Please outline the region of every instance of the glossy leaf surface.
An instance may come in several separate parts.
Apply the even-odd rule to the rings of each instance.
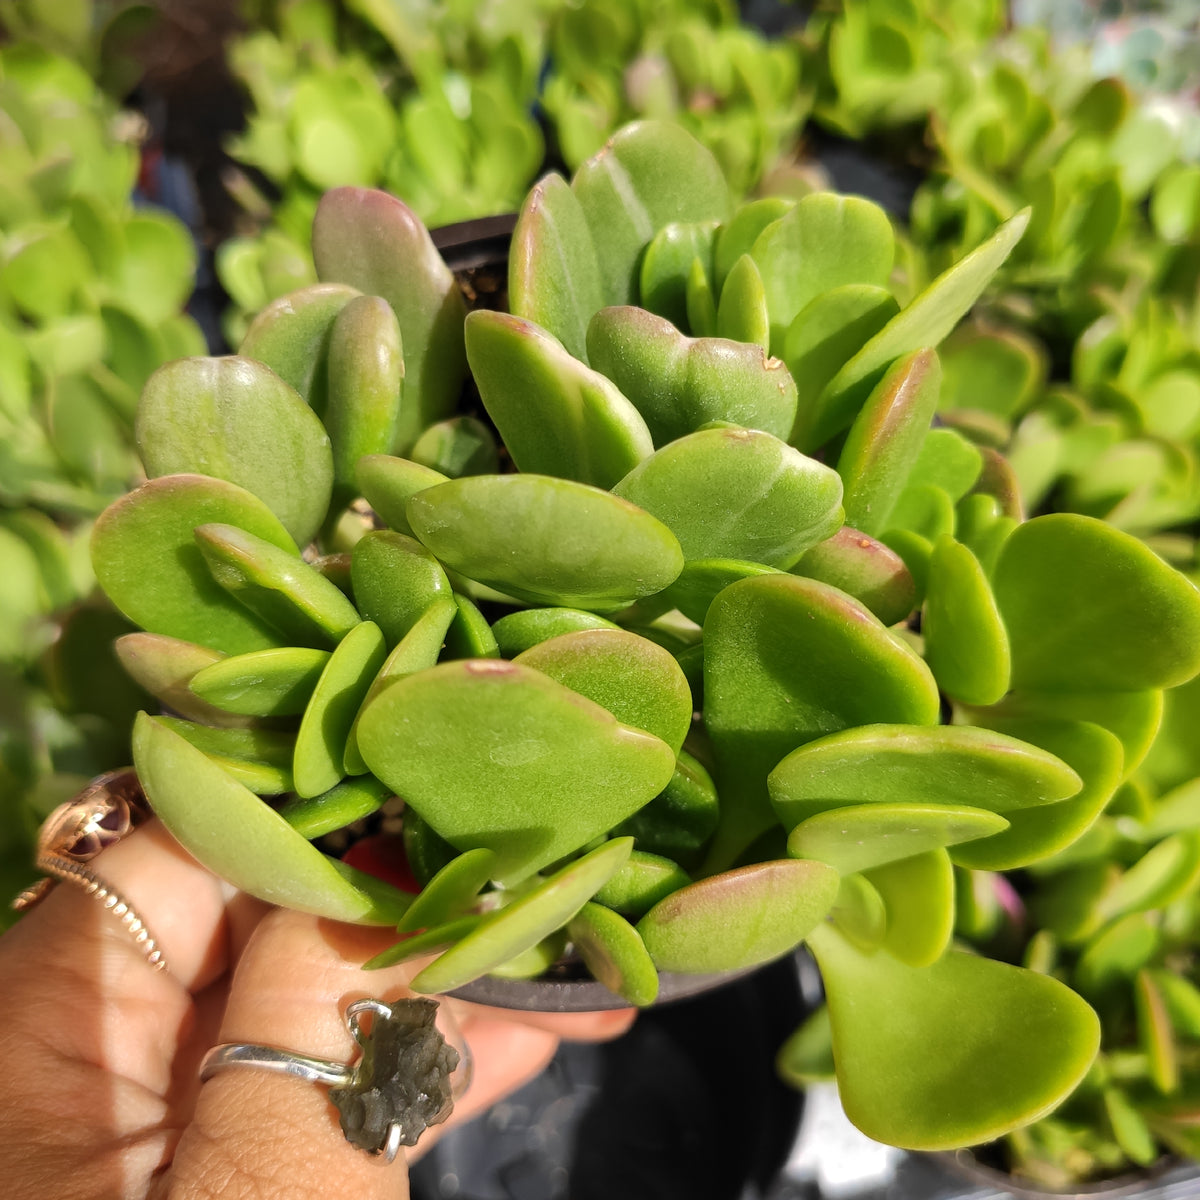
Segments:
[[[259,717],[296,715],[303,711],[329,657],[329,652],[312,648],[288,647],[255,652],[223,658],[197,671],[188,684],[192,693],[201,700],[226,712]]]
[[[437,560],[416,540],[389,530],[377,530],[367,534],[354,545],[351,562],[351,575],[356,606],[364,618],[378,624],[390,648],[399,643],[435,601],[452,595],[451,585]]]
[[[996,568],[993,588],[1012,642],[1014,687],[1050,691],[1095,689],[1125,691],[1176,686],[1200,672],[1200,592],[1187,578],[1167,565],[1138,540],[1095,519],[1073,514],[1050,514],[1024,523],[1009,536]]]
[[[632,839],[614,839],[569,864],[503,909],[493,915],[415,977],[410,985],[417,993],[437,993],[461,986],[535,945],[552,932],[566,924],[628,856],[632,846]]]
[[[328,433],[317,416],[294,390],[264,365],[244,357],[180,359],[160,368],[147,383],[139,403],[135,431],[138,447],[149,476],[154,477],[191,472],[229,481],[256,495],[273,511],[298,544],[306,545],[324,520],[334,473]]]
[[[640,920],[637,929],[659,970],[699,973],[732,970],[767,962],[795,948],[827,914],[835,899],[840,881],[837,872],[826,864],[796,860],[767,861],[715,875],[672,893]]]
[[[366,706],[358,726],[358,746],[373,773],[393,787],[439,834],[461,850],[484,846],[497,854],[496,879],[506,881],[522,878],[608,831],[666,787],[674,768],[674,755],[660,739],[620,724],[608,711],[532,669],[497,659],[446,663],[393,683]]]
[[[676,538],[664,524],[634,505],[608,493],[576,482],[532,475],[476,476],[443,484],[414,495],[408,503],[408,520],[418,537],[446,565],[463,574],[533,603],[606,611],[618,609],[669,584],[678,574],[684,560]]]
[[[159,721],[142,714],[135,725],[133,750],[139,777],[156,815],[186,850],[215,873],[241,890],[270,903],[335,919],[364,924],[394,925],[409,903],[409,896],[386,884],[348,868],[318,852],[278,814]]]
[[[408,523],[406,508],[408,499],[419,491],[449,481],[446,475],[410,460],[388,455],[369,455],[360,460],[356,466],[358,482],[364,498],[393,531],[411,535],[412,531]]]
[[[654,964],[637,930],[625,919],[609,908],[589,902],[570,921],[567,927],[568,936],[593,976],[616,994],[622,996],[635,1006],[644,1007],[653,1003],[658,993],[659,980]]]
[[[1080,791],[1081,779],[1065,762],[1035,745],[984,728],[930,725],[871,724],[822,737],[792,752],[772,771],[769,782],[772,800],[781,821],[789,830],[811,815],[844,805],[877,802],[903,804],[933,803],[984,808],[1010,818],[1016,810],[1060,802]]]
[[[308,839],[316,839],[366,817],[379,810],[391,797],[391,791],[383,784],[369,775],[360,778],[344,780],[326,792],[311,798],[293,797],[278,810],[280,814],[299,834]]]
[[[571,356],[556,338],[532,322],[501,313],[482,310],[471,314],[466,323],[466,345],[469,362],[484,404],[519,471],[569,478],[608,489],[653,450],[650,433],[639,412],[608,378]]]
[[[141,628],[234,654],[279,645],[279,634],[247,610],[214,581],[192,534],[197,526],[215,522],[232,524],[295,555],[296,546],[277,518],[256,496],[226,481],[195,475],[178,475],[153,480],[116,501],[96,520],[91,543],[92,561],[98,581],[114,604]]]
[[[598,615],[577,609],[553,607],[523,609],[504,615],[491,626],[501,656],[510,659],[540,643],[563,634],[593,629],[618,629],[617,625]]]
[[[398,931],[404,933],[437,926],[463,913],[474,905],[481,890],[491,877],[496,857],[490,850],[478,848],[456,856],[430,879],[405,914],[398,926]]]
[[[189,683],[200,671],[226,657],[221,652],[164,635],[136,632],[117,638],[113,645],[115,653],[122,666],[134,681],[174,712],[189,719],[217,726],[235,726],[249,724],[248,718],[235,716],[204,701],[190,690]]]
[[[791,568],[792,573],[819,581],[849,594],[886,625],[893,625],[907,617],[916,605],[916,584],[902,558],[883,543],[845,524],[841,529],[806,552]]]
[[[716,337],[687,337],[668,321],[640,308],[607,307],[595,315],[588,329],[588,350],[591,364],[614,382],[642,415],[657,447],[694,432],[709,421],[725,421],[787,439],[791,430],[796,410],[796,385],[779,359],[767,357],[760,347]]]
[[[950,945],[955,925],[955,890],[953,869],[948,853],[939,849],[883,865],[868,871],[865,876],[882,899],[886,915],[885,932],[881,949],[911,967],[927,966],[937,961]]]
[[[1043,1115],[1074,1089],[1091,1065],[1099,1046],[1099,1019],[1080,998],[1055,979],[974,955],[953,951],[926,968],[909,968],[884,951],[867,956],[829,929],[809,939],[825,981],[840,1093],[848,1116],[868,1136],[908,1149],[944,1149],[986,1141]]]

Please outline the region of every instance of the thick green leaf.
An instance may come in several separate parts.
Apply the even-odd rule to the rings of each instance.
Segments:
[[[515,662],[534,668],[611,712],[621,723],[651,733],[666,743],[677,756],[692,723],[692,699],[689,685],[673,656],[659,645],[623,629],[593,629],[563,634],[542,642],[517,656]]]
[[[336,499],[343,506],[360,495],[356,463],[365,455],[390,453],[394,447],[401,418],[405,367],[399,322],[389,303],[380,296],[359,296],[347,303],[334,319],[329,335],[327,358],[327,400],[323,418],[331,441]]]
[[[1012,643],[1014,687],[1048,691],[1110,690],[1125,691],[1170,687],[1183,683],[1200,671],[1200,592],[1188,579],[1162,561],[1138,540],[1095,519],[1073,514],[1053,514],[1028,520],[1010,535],[996,567],[994,591]]]
[[[688,309],[688,286],[693,274],[704,279],[711,294],[713,248],[717,225],[715,220],[701,223],[670,223],[658,231],[646,247],[639,269],[639,302],[642,307],[665,319],[682,331],[690,328]]]
[[[787,851],[792,857],[827,862],[844,876],[997,833],[1008,827],[1008,820],[984,809],[933,804],[902,804],[873,802],[828,810],[805,819],[790,832]]]
[[[482,846],[497,853],[496,879],[513,882],[580,848],[637,810],[666,786],[674,770],[674,754],[657,738],[621,724],[606,710],[533,669],[498,660],[448,662],[393,683],[366,705],[358,726],[358,747],[373,773],[386,782],[442,836],[461,850]]]
[[[475,904],[483,887],[491,878],[496,856],[485,848],[476,848],[457,856],[444,866],[424,887],[398,925],[398,932],[405,933],[434,927],[462,914]]]
[[[796,386],[781,361],[767,357],[760,347],[712,337],[688,338],[665,319],[634,307],[609,307],[599,311],[588,327],[588,350],[593,366],[615,382],[643,416],[657,446],[662,446],[713,421],[724,421],[787,438],[794,422]]]
[[[397,532],[411,535],[412,531],[408,524],[406,509],[408,499],[419,491],[448,481],[448,476],[410,460],[386,455],[369,455],[360,460],[357,465],[357,476],[363,496],[390,528]]]
[[[498,644],[482,611],[469,597],[456,593],[454,597],[456,612],[446,634],[444,659],[480,658],[500,658]]]
[[[833,470],[803,455],[772,435],[742,428],[726,427],[692,433],[663,447],[616,484],[612,491],[657,517],[677,535],[686,559],[737,559],[777,567],[789,567],[808,549],[830,536],[841,525],[841,481]]]
[[[674,861],[664,856],[635,848],[625,864],[597,891],[595,898],[597,902],[633,918],[639,918],[667,896],[692,882],[690,876]],[[629,821],[617,829],[618,836],[634,836],[627,828]]]
[[[149,477],[192,472],[229,481],[253,493],[273,511],[299,545],[306,545],[324,520],[334,475],[329,437],[317,416],[291,387],[262,364],[244,357],[182,359],[160,368],[147,383],[139,403],[135,431],[138,446]]]
[[[861,949],[869,952],[877,949],[882,943],[886,932],[887,912],[881,896],[863,874],[854,874],[842,877],[837,897],[828,918],[835,928]]]
[[[1192,891],[1200,878],[1200,832],[1191,830],[1166,837],[1148,850],[1141,858],[1124,872],[1114,886],[1105,893],[1098,905],[1098,913],[1104,921],[1127,914],[1160,909]]]
[[[665,525],[636,506],[606,492],[573,481],[521,474],[501,476],[477,476],[445,483],[412,495],[407,508],[409,523],[419,538],[447,567],[530,602],[611,612],[662,589],[678,575],[684,559],[676,538]]]
[[[338,313],[359,293],[347,285],[326,283],[312,285],[290,293],[273,301],[257,315],[249,327],[238,349],[239,356],[262,362],[288,384],[318,413],[324,412],[326,392],[326,362],[331,326]]]
[[[923,348],[897,361],[871,393],[852,426],[837,463],[845,488],[846,521],[868,534],[877,535],[891,526],[893,510],[917,461],[935,410],[940,382],[940,368],[936,354]]]
[[[812,408],[802,413],[803,423],[795,443],[804,449],[820,445],[849,425],[859,407],[893,361],[922,347],[935,348],[970,309],[1022,235],[1031,217],[1026,209],[1003,224],[988,240],[942,274],[863,346],[835,375]]]
[[[640,1008],[654,1003],[658,993],[659,980],[654,964],[637,930],[612,909],[589,902],[567,924],[568,936],[593,976],[612,991]]]
[[[173,717],[164,716],[159,718],[162,724],[213,759],[232,777],[256,794],[275,795],[290,791],[292,786],[291,762],[295,738],[292,734],[258,728],[214,728]]]
[[[847,593],[869,610],[885,625],[893,625],[905,619],[916,605],[916,585],[903,559],[883,543],[847,525],[843,525],[834,535],[810,549],[791,568],[792,573],[814,579]]]
[[[403,340],[406,396],[394,442],[399,451],[408,448],[422,429],[453,412],[466,369],[463,341],[464,300],[452,273],[443,262],[422,223],[405,204],[385,192],[343,186],[326,192],[319,203],[313,227],[313,256],[320,279],[351,284],[365,294],[384,297],[395,310]]]
[[[949,947],[954,931],[956,911],[954,873],[949,856],[943,848],[893,862],[870,870],[864,875],[882,899],[886,916],[886,928],[881,948],[901,962],[913,967],[927,966],[937,961]]]
[[[559,340],[571,356],[587,363],[586,333],[589,320],[604,304],[600,268],[592,235],[577,197],[562,177],[552,173],[539,181],[525,197],[513,236],[509,256],[508,276],[509,302],[512,313],[537,324]]]
[[[829,912],[840,886],[838,873],[826,864],[788,859],[764,862],[715,875],[679,890],[658,903],[636,926],[655,964],[660,970],[700,974],[745,968],[770,961],[794,949]]]
[[[1122,752],[1119,740],[1100,726],[1086,722],[1048,718],[1007,718],[977,714],[980,722],[1045,749],[1065,762],[1083,782],[1083,789],[1059,803],[1006,812],[1011,828],[993,837],[956,848],[951,856],[957,865],[986,870],[1007,870],[1044,858],[1070,845],[1091,826],[1117,788],[1122,772]]]
[[[925,664],[851,597],[817,582],[788,575],[768,575],[731,583],[713,602],[704,626],[705,721],[715,753],[723,819],[713,858],[734,857],[774,821],[767,799],[766,778],[784,756],[804,743],[846,727],[882,721],[932,725],[938,721],[940,702],[935,683]]]
[[[726,587],[738,580],[754,576],[778,573],[777,569],[760,563],[729,559],[695,559],[686,563],[676,580],[655,598],[655,602],[677,608],[689,619],[702,626],[713,599]]]
[[[233,654],[279,645],[279,634],[242,606],[213,579],[192,534],[197,526],[214,522],[232,524],[295,555],[296,546],[277,518],[256,496],[226,481],[195,475],[177,475],[154,479],[110,505],[96,522],[91,541],[92,562],[98,582],[116,606],[142,628]]]
[[[770,335],[773,352],[782,355],[787,330],[796,316],[820,294],[849,285],[885,286],[894,260],[894,237],[885,211],[877,205],[860,197],[818,192],[805,197],[775,223],[766,227],[755,241],[751,253],[762,274],[770,315]]]
[[[480,914],[467,914],[447,921],[405,938],[393,946],[370,959],[362,965],[364,970],[377,970],[419,957],[423,957],[454,945],[483,924],[485,917]]]
[[[758,345],[767,353],[770,349],[770,323],[763,279],[753,258],[746,254],[732,268],[721,291],[717,307],[716,335],[733,341]]]
[[[391,791],[383,784],[369,775],[360,778],[344,780],[325,793],[310,798],[294,797],[279,809],[280,814],[299,834],[308,839],[315,839],[369,816],[379,810],[391,797]]]
[[[971,705],[989,705],[998,702],[1009,689],[1011,662],[1008,636],[982,566],[967,547],[949,537],[936,542],[930,561],[921,629],[925,642],[925,656],[941,689],[954,700]]]
[[[624,861],[632,848],[632,839],[614,839],[569,864],[503,909],[493,915],[415,977],[410,985],[417,993],[436,993],[462,986],[533,946],[568,922]]]
[[[365,619],[374,621],[382,631],[389,648],[402,640],[437,598],[452,596],[451,585],[439,563],[419,542],[402,534],[386,530],[379,530],[367,534],[357,542],[352,552],[351,575],[356,607]]]
[[[572,357],[558,340],[532,322],[502,313],[481,310],[471,314],[466,323],[467,354],[483,402],[520,471],[564,477],[606,488],[611,486],[653,451],[650,432],[638,411],[608,378]]]
[[[679,125],[656,121],[643,121],[624,126],[609,140],[601,151],[578,168],[571,186],[582,208],[596,248],[605,304],[628,304],[636,301],[639,262],[643,249],[660,229],[673,222],[725,221],[731,207],[728,188],[716,158]]]
[[[522,609],[508,614],[493,623],[492,630],[501,656],[511,659],[540,643],[563,634],[593,629],[618,629],[614,622],[582,610],[558,607]]]
[[[467,475],[495,473],[499,470],[499,453],[494,436],[489,426],[479,419],[471,416],[459,416],[432,425],[423,432],[410,451],[413,460],[421,465],[439,472],[449,478],[457,478]]]
[[[225,712],[257,717],[296,715],[303,712],[329,657],[329,651],[298,647],[288,647],[255,652],[223,658],[197,671],[188,684],[190,691],[201,700]]]
[[[118,637],[113,645],[116,657],[132,679],[172,711],[186,718],[215,726],[243,726],[250,723],[248,718],[236,716],[209,704],[190,691],[189,683],[200,671],[226,658],[221,652],[164,635],[138,632]]]
[[[716,828],[719,808],[716,790],[708,771],[697,759],[685,751],[680,751],[671,781],[661,793],[616,828],[616,833],[634,835],[639,848],[674,861],[690,864]]]
[[[824,389],[844,365],[900,311],[897,302],[886,288],[863,284],[851,284],[824,292],[815,297],[795,316],[784,337],[782,357],[797,385],[797,414],[794,434],[788,440],[796,441]]]
[[[385,661],[387,651],[382,632],[373,622],[363,621],[352,629],[337,646],[324,669],[302,718],[297,736],[293,768],[296,792],[303,797],[313,797],[332,789],[346,774],[346,751],[348,738],[356,716],[377,673]]]
[[[821,929],[809,940],[822,972],[831,1020],[840,1097],[851,1121],[871,1138],[913,1150],[945,1149],[987,1141],[1042,1116],[1072,1092],[1090,1067],[1099,1047],[1100,1029],[1096,1015],[1079,997],[1053,978],[967,953],[951,952],[926,968],[905,966],[885,951],[866,956],[830,929]]]
[[[183,847],[205,866],[241,890],[270,903],[339,920],[365,924],[393,925],[408,907],[409,896],[388,885],[322,855],[273,810],[159,721],[141,714],[134,729],[133,748],[135,767],[154,812]]]
[[[214,580],[249,611],[283,633],[293,644],[332,648],[360,621],[359,613],[340,590],[293,551],[285,550],[232,524],[208,523],[195,527],[194,539]]]
[[[1063,761],[1039,747],[990,730],[961,726],[939,726],[871,724],[822,737],[793,751],[773,770],[768,781],[773,804],[782,823],[789,830],[808,817],[841,806],[877,802],[898,804],[927,803],[984,808],[1011,818],[1016,810],[1054,804],[1079,793],[1082,779]]]
[[[769,196],[746,202],[738,206],[731,219],[718,229],[714,251],[715,284],[719,290],[735,263],[745,254],[750,252],[757,238],[765,228],[785,215],[795,204],[795,199],[779,196]]]
[[[816,1083],[833,1081],[836,1077],[832,1049],[832,1040],[828,1009],[822,1004],[788,1038],[780,1049],[776,1059],[776,1067],[782,1078],[792,1086],[801,1089]]]

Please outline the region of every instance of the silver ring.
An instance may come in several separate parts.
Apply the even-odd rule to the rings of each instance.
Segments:
[[[343,1064],[278,1047],[248,1043],[227,1043],[212,1048],[201,1062],[200,1077],[203,1082],[226,1068],[258,1068],[331,1087],[329,1098],[337,1108],[343,1133],[352,1145],[393,1162],[401,1146],[413,1146],[427,1127],[443,1122],[452,1112],[454,1099],[465,1091],[471,1071],[470,1054],[449,1045],[434,1024],[438,1002],[422,998],[401,1000],[389,1005],[374,999],[357,1000],[346,1006],[346,1026],[362,1053],[353,1064]]]

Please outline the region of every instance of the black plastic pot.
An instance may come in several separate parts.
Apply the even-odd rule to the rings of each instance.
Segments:
[[[1041,1189],[1008,1173],[980,1161],[971,1150],[960,1150],[934,1155],[951,1173],[975,1184],[984,1185],[1009,1194],[1021,1200],[1090,1200],[1101,1197],[1116,1200],[1120,1197],[1155,1195],[1159,1182],[1168,1182],[1168,1177],[1182,1164],[1178,1158],[1165,1157],[1153,1166],[1143,1171],[1130,1172],[1114,1178],[1081,1184],[1065,1191]],[[1194,1170],[1189,1168],[1183,1173],[1189,1190],[1179,1195],[1190,1197],[1200,1193]]]

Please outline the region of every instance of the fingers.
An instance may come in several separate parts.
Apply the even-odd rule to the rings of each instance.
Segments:
[[[232,1068],[219,1073],[202,1086],[192,1123],[180,1142],[170,1176],[171,1200],[221,1195],[224,1200],[326,1200],[331,1193],[369,1200],[406,1196],[406,1172],[402,1156],[393,1165],[353,1147],[345,1140],[325,1088],[256,1068]],[[358,1052],[342,1018],[348,1002],[370,996],[387,1001],[402,995],[409,972],[402,966],[365,975],[360,964],[387,944],[395,935],[340,925],[291,912],[274,911],[259,925],[245,950],[234,976],[218,1040],[272,1045],[345,1064]]]
[[[203,987],[225,968],[230,926],[225,891],[153,821],[94,860],[96,872],[141,915],[164,951],[170,970],[154,971],[128,929],[94,897],[64,882],[0,939],[0,1054],[8,1080],[23,1083],[0,1090],[0,1179],[27,1181],[27,1195],[69,1194],[74,1172],[98,1193],[135,1194],[172,1152],[180,1112],[173,1094],[173,1062],[191,1035],[194,1014],[189,989]]]

